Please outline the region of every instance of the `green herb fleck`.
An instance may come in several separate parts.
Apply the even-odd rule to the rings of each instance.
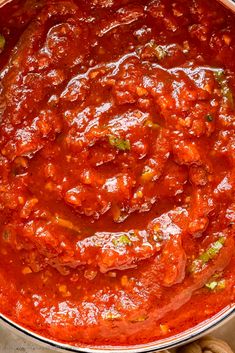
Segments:
[[[205,287],[213,291],[214,290],[220,290],[225,289],[226,285],[226,283],[224,279],[219,280],[221,281],[212,281],[206,284]]]
[[[112,241],[115,246],[131,246],[132,244],[132,243],[129,237],[125,234],[122,235],[118,238],[117,239],[113,239],[113,241]]]
[[[226,238],[222,237],[221,238],[212,244],[204,253],[200,255],[199,259],[203,261],[205,263],[214,258],[219,252],[223,246]]]
[[[213,281],[211,282],[210,282],[205,285],[208,289],[213,290],[217,287],[218,283],[219,282]]]
[[[6,41],[5,40],[4,36],[0,34],[0,50],[3,50],[5,46]]]
[[[224,70],[217,70],[219,71],[215,71],[214,74],[215,79],[216,79],[219,84],[222,84],[225,78],[225,75]]]
[[[130,141],[128,140],[121,139],[113,135],[109,135],[109,141],[110,145],[117,148],[118,149],[122,151],[130,150],[131,146],[130,145]]]
[[[149,44],[150,46],[154,51],[155,56],[156,56],[159,61],[165,58],[168,54],[168,53],[164,46],[158,45],[156,44],[154,40],[151,40]]]
[[[231,107],[233,108],[234,107],[234,103],[233,94],[228,84],[228,82],[226,78],[225,74],[223,70],[219,70],[215,72],[214,71],[214,76],[219,85],[221,89],[221,92],[224,98],[226,98],[226,99]]]
[[[196,272],[202,269],[206,263],[213,259],[220,251],[224,244],[226,238],[222,237],[215,242],[209,246],[207,250],[204,251],[199,257],[199,258],[193,261],[190,270],[190,272]]]
[[[207,120],[205,121],[212,122],[214,120],[213,116],[211,114],[207,114],[209,115],[206,115],[205,119]]]

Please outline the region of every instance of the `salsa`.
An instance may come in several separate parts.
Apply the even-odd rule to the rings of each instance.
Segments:
[[[149,342],[177,334],[211,317],[227,306],[235,305],[235,204],[234,197],[235,173],[235,17],[215,1],[203,0],[19,0],[10,2],[0,9],[0,312],[17,323],[49,338],[75,345],[131,345]]]

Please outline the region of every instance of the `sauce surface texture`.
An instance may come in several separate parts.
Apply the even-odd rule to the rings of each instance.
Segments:
[[[213,316],[228,305],[234,305],[235,265],[234,231],[235,211],[234,194],[235,172],[234,98],[235,86],[235,17],[214,1],[125,0],[57,1],[14,1],[0,9],[0,282],[0,312],[23,326],[52,339],[77,345],[134,345],[161,339],[181,332]]]

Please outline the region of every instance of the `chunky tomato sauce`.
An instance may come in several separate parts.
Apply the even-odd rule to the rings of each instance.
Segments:
[[[12,1],[0,9],[0,307],[0,312],[20,324],[47,337],[76,345],[122,345],[149,342],[179,333],[218,313],[223,308],[235,304],[235,258],[234,235],[235,207],[234,199],[235,167],[234,107],[235,77],[235,17],[213,0],[157,0],[57,0]]]

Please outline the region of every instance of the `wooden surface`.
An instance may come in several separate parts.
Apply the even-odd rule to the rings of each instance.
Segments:
[[[10,333],[7,329],[0,328],[0,353],[52,353],[56,351],[54,351],[43,348],[16,336]],[[227,341],[231,346],[235,353],[235,318],[212,334],[215,336],[221,338]]]

